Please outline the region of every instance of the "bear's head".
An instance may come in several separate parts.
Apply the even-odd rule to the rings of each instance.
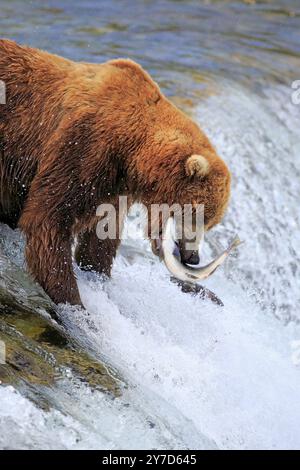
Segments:
[[[196,209],[200,206],[204,206],[204,231],[209,230],[221,221],[229,201],[230,191],[230,173],[225,163],[218,155],[207,137],[197,124],[169,101],[161,92],[158,86],[140,66],[129,60],[117,60],[109,62],[118,72],[118,78],[110,89],[110,98],[115,104],[114,95],[122,93],[122,100],[118,99],[118,114],[114,113],[114,125],[117,130],[121,145],[125,149],[123,162],[126,186],[134,199],[146,205],[150,217],[153,205],[183,206],[188,205],[192,206],[191,228],[194,229]],[[197,250],[187,249],[186,237],[184,236],[179,242],[182,261],[196,265],[199,261]],[[163,233],[165,219],[158,214],[158,237]],[[149,236],[152,240],[157,237],[153,233],[153,222],[155,218],[154,214],[148,224]],[[198,237],[200,239],[204,233],[201,232]]]
[[[220,222],[229,202],[231,175],[225,163],[218,155],[207,137],[196,123],[179,110],[162,95],[157,102],[146,108],[141,124],[145,126],[146,131],[144,139],[134,159],[134,178],[138,181],[136,193],[140,195],[140,199],[147,207],[151,220],[148,226],[152,232],[148,234],[152,240],[156,238],[156,232],[153,228],[153,221],[156,228],[159,224],[159,238],[163,232],[166,218],[161,217],[158,224],[153,214],[153,206],[165,204],[170,208],[174,208],[175,216],[177,205],[182,212],[186,207],[191,208],[192,216],[187,219],[189,225],[184,225],[178,241],[182,261],[191,264],[199,264],[198,249],[189,249],[192,233],[197,232],[197,242],[201,241],[205,232]],[[199,209],[204,211],[203,222],[203,228],[196,229],[196,214]]]
[[[196,152],[192,149],[190,154],[185,151],[180,155],[178,147],[174,153],[175,157],[169,162],[168,169],[162,170],[160,174],[166,172],[153,187],[153,191],[146,192],[141,201],[148,206],[148,214],[152,214],[148,226],[151,231],[149,235],[152,239],[152,246],[154,253],[158,253],[161,243],[161,238],[167,218],[162,216],[163,211],[151,211],[152,206],[165,204],[172,210],[176,219],[179,223],[181,230],[178,241],[181,259],[184,263],[193,264],[198,264],[200,260],[198,246],[203,239],[204,233],[209,230],[221,221],[228,205],[230,194],[230,183],[231,179],[229,170],[223,161],[212,148],[205,146]],[[159,237],[155,236],[156,232],[153,228],[153,221],[155,227],[159,226]],[[189,248],[192,241],[196,245],[194,249]],[[196,214],[203,214],[202,218],[197,219]],[[159,221],[155,220],[158,213]]]

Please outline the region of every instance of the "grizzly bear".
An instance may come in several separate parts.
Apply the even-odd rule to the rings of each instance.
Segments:
[[[56,303],[82,304],[72,266],[72,245],[75,236],[78,240],[75,257],[79,265],[109,275],[119,242],[120,233],[117,240],[98,240],[95,229],[97,206],[104,202],[115,202],[119,195],[127,195],[131,202],[141,202],[147,207],[152,204],[204,204],[205,210],[204,218],[206,231],[221,220],[228,202],[230,190],[230,172],[200,128],[165,97],[157,85],[139,65],[128,59],[118,59],[99,64],[75,62],[37,49],[21,46],[12,41],[3,39],[0,43],[0,79],[6,86],[6,104],[0,104],[0,221],[21,229],[26,236],[26,260],[29,271]],[[182,256],[187,255],[182,248]],[[193,262],[190,257],[186,261]]]

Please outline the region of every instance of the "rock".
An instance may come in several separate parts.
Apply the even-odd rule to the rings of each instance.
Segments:
[[[12,385],[44,409],[55,404],[49,402],[47,387],[55,388],[59,381],[70,375],[81,382],[85,382],[90,387],[110,394],[114,397],[119,396],[124,385],[111,368],[82,349],[75,339],[71,337],[65,329],[52,318],[56,318],[57,307],[38,284],[20,267],[20,257],[15,257],[19,260],[19,265],[15,264],[4,252],[4,248],[0,248],[0,339],[4,342],[6,351],[6,364],[0,364],[0,379],[2,383]],[[11,234],[11,239],[15,238],[15,233],[6,227],[4,231],[7,237]],[[6,246],[2,228],[0,226],[1,242],[2,246]]]

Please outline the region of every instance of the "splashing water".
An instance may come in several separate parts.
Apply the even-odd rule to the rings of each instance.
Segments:
[[[230,207],[222,228],[222,234],[217,235],[215,241],[224,241],[236,232],[247,242],[240,251],[239,261],[235,265],[234,278],[246,289],[253,285],[256,298],[260,299],[263,307],[271,307],[276,315],[286,322],[293,320],[300,320],[300,278],[299,274],[300,258],[300,222],[299,209],[296,201],[300,201],[300,143],[299,139],[300,111],[291,103],[291,90],[287,85],[264,89],[262,97],[238,87],[226,84],[221,95],[215,96],[206,101],[199,110],[198,115],[201,123],[227,162],[233,174],[232,195]]]

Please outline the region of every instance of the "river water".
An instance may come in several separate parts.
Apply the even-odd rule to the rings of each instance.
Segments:
[[[103,282],[96,277],[78,272],[80,290],[86,307],[85,311],[62,309],[61,317],[64,325],[81,344],[116,368],[127,384],[122,397],[113,400],[101,392],[93,392],[86,386],[66,376],[57,388],[42,392],[52,396],[53,407],[48,411],[43,410],[11,386],[1,386],[0,391],[0,447],[38,448],[300,448],[300,390],[300,156],[300,105],[293,104],[291,84],[300,78],[300,6],[297,0],[259,1],[97,1],[65,1],[31,2],[0,0],[0,35],[77,60],[99,62],[122,56],[137,60],[151,73],[166,95],[201,124],[231,169],[233,177],[231,205],[223,223],[207,236],[205,254],[209,258],[236,233],[246,242],[231,260],[206,283],[224,301],[223,309],[180,292],[171,284],[165,268],[151,255],[149,247],[135,228],[140,241],[126,240],[117,259],[111,281]],[[127,226],[135,225],[133,216]],[[18,252],[22,258],[22,243]]]

